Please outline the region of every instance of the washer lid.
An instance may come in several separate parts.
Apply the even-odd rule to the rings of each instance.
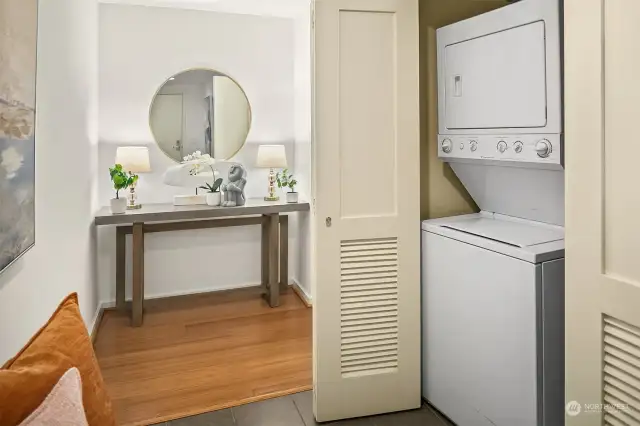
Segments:
[[[422,230],[437,234],[532,263],[537,263],[564,258],[564,228],[557,226],[540,223],[487,212],[430,220],[422,222]]]
[[[564,231],[556,228],[536,226],[525,223],[482,217],[478,217],[462,221],[440,225],[443,227],[456,230],[481,237],[518,247],[523,248],[550,242],[564,240]]]

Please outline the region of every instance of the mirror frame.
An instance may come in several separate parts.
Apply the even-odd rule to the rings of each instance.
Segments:
[[[214,159],[219,162],[227,162],[234,158],[246,144],[253,122],[253,113],[250,100],[246,92],[236,79],[224,72],[216,70],[212,68],[200,67],[194,67],[177,72],[165,79],[155,92],[151,100],[148,113],[147,122],[154,143],[163,154],[172,161],[179,164],[184,160],[177,161],[166,152],[160,145],[154,132],[151,124],[152,112],[153,106],[156,98],[160,93],[166,84],[178,75],[192,71],[210,71],[214,73],[223,75],[233,81],[239,88],[247,100],[249,117],[249,121],[244,140],[240,146],[229,159]]]

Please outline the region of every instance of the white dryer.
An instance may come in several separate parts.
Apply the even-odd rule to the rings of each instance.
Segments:
[[[422,296],[423,316],[423,396],[459,426],[558,426],[563,424],[564,412],[564,327],[564,231],[561,227],[487,213],[476,214],[426,221],[422,224],[423,288]]]
[[[438,59],[438,106],[439,158],[449,163],[478,205],[483,210],[560,225],[564,225],[564,190],[562,118],[560,1],[556,0],[522,0],[504,7],[442,28],[437,30]]]
[[[564,408],[564,297],[564,186],[562,120],[560,0],[524,0],[437,30],[439,159],[449,163],[482,211],[478,214],[423,222],[423,301],[423,396],[460,426],[558,426],[563,424]]]

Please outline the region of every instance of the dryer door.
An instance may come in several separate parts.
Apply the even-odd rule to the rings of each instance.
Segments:
[[[545,127],[547,123],[547,103],[545,51],[545,21],[537,21],[531,23],[470,39],[446,46],[440,77],[446,79],[439,84],[445,84],[445,125],[448,130],[477,129],[536,128]]]

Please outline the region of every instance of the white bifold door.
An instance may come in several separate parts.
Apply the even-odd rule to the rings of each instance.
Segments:
[[[314,322],[314,410],[317,420],[326,421],[417,408],[421,403],[420,380],[420,253],[418,7],[418,0],[316,0],[314,32],[314,226],[315,247]]]
[[[566,426],[640,425],[640,221],[640,181],[638,129],[640,114],[640,26],[640,0],[565,0],[565,35],[566,195],[567,199],[566,242]]]

